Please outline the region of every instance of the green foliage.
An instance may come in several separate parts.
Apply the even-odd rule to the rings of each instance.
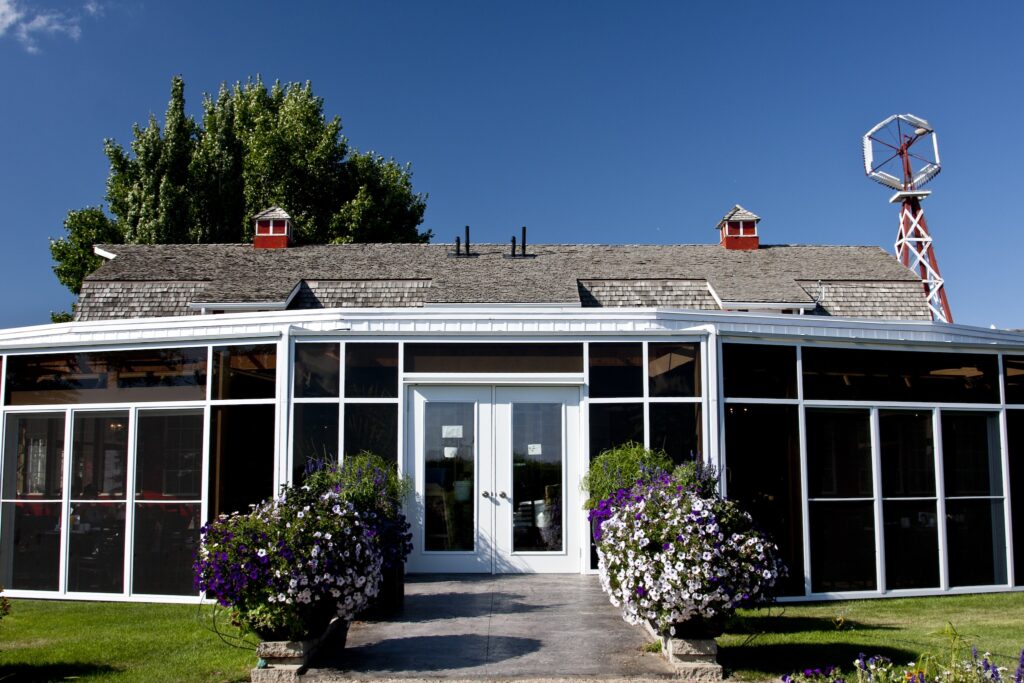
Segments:
[[[65,311],[51,311],[50,314],[51,323],[64,323],[73,321],[75,315],[71,312]]]
[[[676,467],[671,473],[673,482],[695,493],[699,496],[705,498],[717,497],[719,489],[717,472],[713,465],[709,465],[700,461],[694,460],[685,463]]]
[[[0,586],[0,621],[4,617],[10,614],[10,602],[8,598],[3,594],[4,587]]]
[[[96,243],[237,243],[252,240],[251,216],[275,204],[291,214],[296,243],[399,242],[427,242],[431,232],[417,232],[425,211],[425,195],[413,192],[410,167],[374,153],[349,152],[347,140],[341,135],[341,119],[325,117],[322,99],[314,95],[310,83],[275,83],[269,90],[259,78],[219,89],[216,97],[204,95],[202,123],[185,114],[184,80],[174,76],[163,128],[152,115],[145,127],[136,124],[128,150],[111,138],[103,146],[110,166],[105,196],[112,219],[98,206],[70,212],[65,224],[66,236],[50,241],[58,280],[77,295],[83,278],[102,263],[91,251]]]
[[[602,452],[591,462],[589,471],[582,480],[581,489],[589,495],[584,505],[585,509],[594,510],[601,500],[608,498],[621,489],[630,489],[641,479],[648,480],[662,473],[670,471],[673,465],[671,460],[664,452],[647,449],[635,442],[629,442]]]

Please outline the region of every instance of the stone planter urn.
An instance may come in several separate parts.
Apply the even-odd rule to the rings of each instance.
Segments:
[[[715,638],[724,633],[725,619],[710,620],[697,618],[673,625],[674,632],[660,632],[652,622],[645,622],[646,631],[652,636],[660,641],[662,654],[675,668],[681,678],[694,681],[720,681],[724,678],[722,668],[717,662],[717,645]]]
[[[335,618],[320,637],[299,641],[284,641],[262,640],[257,647],[258,665],[250,673],[251,683],[297,683],[315,655],[322,647],[328,646],[338,648],[344,648],[350,622]]]

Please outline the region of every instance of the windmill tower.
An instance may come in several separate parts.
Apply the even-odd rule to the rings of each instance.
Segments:
[[[928,122],[910,114],[892,115],[868,131],[863,138],[863,147],[865,171],[869,178],[898,191],[888,201],[901,204],[899,231],[895,244],[896,256],[905,266],[920,273],[926,300],[933,320],[949,323],[953,321],[931,236],[920,204],[932,191],[919,189],[937,175],[941,169],[936,136]]]

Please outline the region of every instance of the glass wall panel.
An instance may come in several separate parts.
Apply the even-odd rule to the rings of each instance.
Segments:
[[[274,495],[275,405],[222,406],[211,408],[210,443],[209,503],[209,518],[237,511],[246,512],[251,504],[256,504]]]
[[[563,491],[563,432],[561,404],[532,403],[514,403],[512,407],[512,499],[515,503],[513,518],[513,552],[561,551],[563,547],[562,529]]]
[[[202,400],[206,398],[207,347],[199,347],[22,356],[9,356],[6,383],[7,405],[28,405]]]
[[[883,496],[887,498],[900,497],[935,497],[935,458],[933,440],[933,423],[931,411],[891,411],[881,410],[879,416]]]
[[[589,343],[589,394],[591,398],[643,397],[642,343]]]
[[[136,469],[136,499],[141,501],[196,500],[201,499],[203,444],[203,411],[198,410],[148,410],[139,412],[137,424]]]
[[[650,448],[665,451],[676,465],[698,459],[702,448],[702,434],[701,405],[696,403],[650,403],[648,407],[650,420]]]
[[[81,500],[98,500],[123,499],[126,494],[128,438],[128,411],[115,411],[99,413],[75,412],[73,422],[71,498]]]
[[[294,396],[298,398],[338,397],[340,384],[340,345],[336,343],[302,343],[295,345]]]
[[[873,496],[872,463],[870,432],[870,412],[866,410],[834,409],[806,409],[807,458],[809,498],[860,498]]]
[[[199,542],[200,516],[200,504],[176,503],[172,504],[139,504],[135,505],[133,557],[132,594],[193,595],[197,592],[193,585],[192,562]]]
[[[126,504],[122,503],[82,503],[71,501],[68,556],[67,591],[75,592],[123,593],[124,587],[125,517]]]
[[[940,586],[939,569],[938,531],[935,500],[885,500],[883,504],[883,512],[885,543],[885,572],[887,589],[936,588]]]
[[[956,499],[946,501],[947,535],[947,553],[949,565],[949,586],[973,586],[1006,584],[1007,580],[1006,572],[1005,535],[1002,500],[980,499]]]
[[[700,343],[650,343],[648,351],[648,373],[649,397],[697,397],[701,395]]]
[[[23,502],[4,502],[2,513],[2,529],[0,551],[0,578],[6,588],[15,589],[56,591],[58,587],[60,553],[61,503]]]
[[[804,395],[807,399],[899,401],[916,402],[999,403],[997,356],[990,354],[982,354],[825,348],[805,346],[802,352]]]
[[[350,343],[345,346],[345,396],[351,398],[389,398],[398,396],[398,345],[394,343]]]
[[[590,458],[592,459],[604,450],[630,442],[643,443],[644,435],[644,407],[643,403],[627,404],[610,404],[592,403],[589,407]]]
[[[374,453],[390,461],[397,463],[397,442],[398,404],[357,404],[347,403],[344,408],[345,413],[344,452],[347,456],[366,451]]]
[[[8,499],[16,498],[33,500],[50,499],[61,499],[63,491],[63,466],[65,419],[64,413],[54,414],[31,414],[25,415],[9,414],[7,418],[4,458],[3,498]]]
[[[338,461],[339,426],[339,405],[335,403],[317,403],[303,404],[294,404],[292,482],[301,481],[308,467],[316,467],[316,463]]]
[[[276,345],[272,344],[213,347],[213,399],[247,399],[274,398],[276,394],[277,366]]]
[[[406,372],[424,373],[583,373],[582,344],[564,343],[496,344],[474,343],[406,343],[404,347],[404,368]]]
[[[803,561],[802,504],[798,418],[798,407],[790,405],[758,405],[728,404],[725,411],[726,467],[724,474],[728,497],[737,501],[742,508],[750,513],[757,524],[769,533],[778,546],[781,558],[789,569],[789,575],[779,585],[780,595],[801,595],[805,594]]]
[[[428,402],[425,407],[423,440],[425,490],[424,513],[424,548],[428,551],[471,551],[475,548],[476,454],[474,403]]]
[[[722,347],[723,390],[725,396],[741,398],[797,398],[796,348],[792,346],[741,344],[724,343]]]
[[[873,501],[813,501],[809,503],[811,558],[811,583],[813,592],[856,591],[875,590],[877,586],[874,517]]]
[[[1011,501],[1015,579],[1015,585],[1024,587],[1024,410],[1007,410],[1008,451]]]
[[[1011,404],[1024,404],[1024,357],[1020,356],[1009,356],[1003,355],[1003,361],[1005,380],[1005,395],[1006,403]]]
[[[996,413],[942,411],[941,417],[945,490],[947,497],[964,496],[1001,496],[1003,491],[1000,457],[998,417]]]

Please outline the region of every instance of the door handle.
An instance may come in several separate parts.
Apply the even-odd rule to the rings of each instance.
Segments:
[[[500,498],[504,499],[508,499],[506,492],[502,491],[498,494]]]
[[[491,493],[485,490],[485,491],[482,492],[482,496],[485,498],[489,498],[491,497]]]

